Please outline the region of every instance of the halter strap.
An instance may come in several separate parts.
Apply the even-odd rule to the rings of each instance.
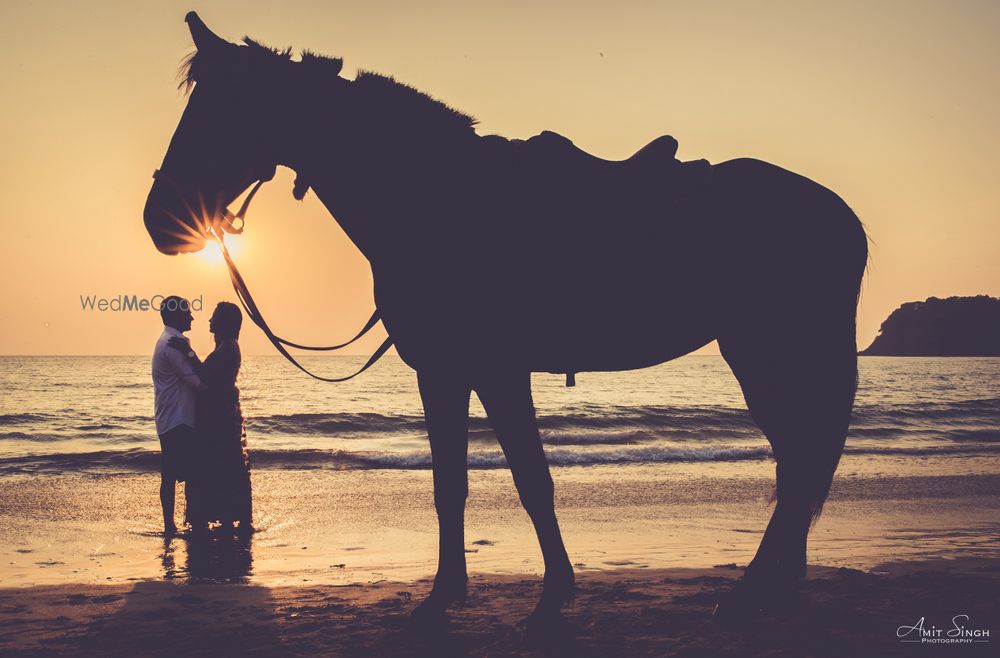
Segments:
[[[236,266],[224,242],[224,233],[241,234],[245,227],[245,218],[251,201],[265,181],[258,179],[235,215],[224,207],[222,220],[215,225],[209,228],[209,236],[217,241],[223,254],[236,295],[248,316],[255,325],[259,327],[278,352],[296,367],[317,380],[329,382],[343,382],[356,377],[376,363],[394,343],[391,337],[386,338],[362,367],[352,375],[336,378],[322,377],[311,372],[297,361],[288,351],[286,347],[310,351],[335,351],[349,346],[367,334],[381,320],[380,311],[376,308],[369,319],[358,333],[348,341],[333,346],[315,346],[298,344],[276,335],[270,328],[256,304],[242,276]],[[163,179],[180,193],[180,187],[170,175],[160,170],[154,170],[153,179]],[[239,221],[239,226],[235,226],[235,221]]]
[[[238,212],[234,216],[227,208],[223,209],[223,221],[221,225],[224,232],[232,234],[241,234],[245,227],[245,218],[250,203],[257,192],[265,181],[262,179],[258,179],[248,195],[245,199]],[[240,221],[239,227],[235,227],[234,220]]]
[[[248,316],[255,325],[259,327],[272,344],[289,362],[308,375],[318,380],[328,382],[343,382],[356,377],[376,363],[393,344],[392,337],[386,337],[368,360],[359,370],[348,376],[333,378],[316,375],[301,364],[287,351],[286,346],[304,350],[321,351],[333,351],[350,345],[366,334],[381,318],[377,307],[363,328],[350,340],[342,344],[331,346],[309,346],[297,344],[277,336],[270,328],[256,304],[228,251],[222,235],[213,229],[212,234],[219,244],[229,271],[234,290]]]

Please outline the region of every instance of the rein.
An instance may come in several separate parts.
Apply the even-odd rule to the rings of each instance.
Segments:
[[[286,347],[310,351],[335,351],[349,346],[367,334],[382,319],[377,308],[359,332],[351,339],[343,343],[330,346],[314,346],[295,343],[279,336],[271,330],[254,300],[243,278],[235,264],[224,242],[224,234],[241,234],[245,227],[245,218],[250,202],[265,180],[259,178],[235,215],[225,208],[221,219],[213,223],[207,235],[218,242],[227,266],[235,293],[246,313],[253,323],[261,330],[276,349],[281,354],[291,363],[306,374],[318,380],[328,382],[342,382],[352,379],[367,370],[383,356],[393,344],[391,336],[386,338],[362,367],[351,375],[333,378],[316,375],[301,364],[289,353]],[[153,173],[153,178],[162,178],[172,186],[178,188],[174,180],[159,170]]]

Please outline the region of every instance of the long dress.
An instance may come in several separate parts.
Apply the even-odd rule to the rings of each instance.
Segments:
[[[198,396],[196,410],[196,426],[197,440],[194,450],[193,482],[188,483],[188,518],[193,527],[204,528],[208,523],[219,522],[224,527],[238,521],[241,531],[252,528],[252,495],[246,437],[236,381],[241,362],[239,346],[236,340],[223,340],[196,370],[206,388]]]

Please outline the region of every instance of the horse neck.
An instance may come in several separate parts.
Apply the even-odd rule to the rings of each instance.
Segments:
[[[405,235],[414,229],[420,218],[447,211],[441,204],[442,195],[433,192],[454,177],[455,165],[467,157],[476,140],[475,134],[452,136],[432,143],[426,137],[414,139],[376,127],[355,124],[349,131],[349,136],[338,135],[333,125],[335,112],[312,112],[309,119],[299,117],[284,156],[279,163],[297,171],[297,181],[308,185],[354,243],[371,262],[406,242]],[[433,201],[434,209],[427,207]]]

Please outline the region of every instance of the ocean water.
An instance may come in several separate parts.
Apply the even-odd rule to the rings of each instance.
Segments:
[[[566,388],[562,377],[537,373],[533,380],[534,398],[546,452],[553,466],[583,468],[589,465],[688,462],[744,462],[770,459],[769,445],[746,411],[739,386],[720,356],[689,356],[653,368],[621,373],[580,373],[576,388]],[[0,474],[29,474],[154,472],[158,467],[158,444],[152,420],[153,395],[148,357],[0,357]],[[312,380],[276,356],[247,356],[239,379],[254,469],[428,469],[430,458],[414,372],[391,355],[355,380],[337,385]],[[1000,358],[861,358],[860,385],[846,453],[856,459],[905,458],[959,459],[975,455],[994,456],[1000,451]],[[506,466],[481,407],[473,395],[469,466],[477,470]],[[304,357],[303,362],[320,373],[347,373],[359,367],[364,357]]]

